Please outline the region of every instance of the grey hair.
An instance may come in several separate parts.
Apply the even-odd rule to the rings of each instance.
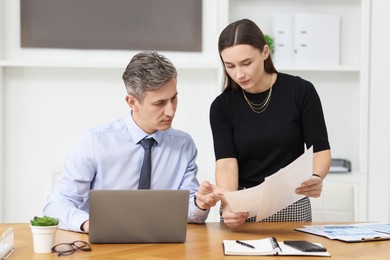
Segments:
[[[170,60],[156,52],[140,52],[133,57],[123,73],[122,77],[128,94],[134,96],[141,104],[142,102],[146,91],[159,89],[161,87],[166,83],[172,79],[177,78],[177,73],[176,69]]]

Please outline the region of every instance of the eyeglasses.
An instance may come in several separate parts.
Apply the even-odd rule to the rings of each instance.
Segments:
[[[58,244],[51,248],[52,252],[53,253],[57,253],[59,257],[60,256],[64,256],[73,254],[76,250],[87,251],[92,251],[91,245],[88,243],[84,241],[77,240],[71,243],[62,243]]]

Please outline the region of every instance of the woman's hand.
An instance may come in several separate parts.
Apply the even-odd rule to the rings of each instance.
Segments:
[[[320,197],[322,190],[323,185],[323,181],[321,177],[317,175],[313,175],[311,178],[306,181],[302,183],[300,187],[296,189],[296,194],[317,198]]]
[[[246,220],[248,218],[249,214],[248,212],[240,212],[236,213],[232,211],[228,205],[227,204],[222,207],[222,216],[224,220],[224,223],[230,228],[234,228],[238,227],[243,224]]]

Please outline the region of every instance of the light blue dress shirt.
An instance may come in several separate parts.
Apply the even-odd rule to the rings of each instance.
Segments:
[[[44,209],[44,214],[60,219],[59,228],[80,232],[80,225],[89,219],[88,209],[89,205],[88,193],[92,189],[109,189],[113,190],[126,189],[137,189],[144,153],[144,149],[138,142],[146,137],[153,137],[156,141],[152,149],[152,166],[151,189],[190,190],[188,223],[203,223],[206,219],[210,210],[202,211],[194,205],[194,197],[199,185],[196,175],[198,168],[195,162],[197,155],[197,149],[192,139],[187,133],[171,128],[165,131],[158,131],[150,136],[137,126],[130,114],[128,116],[103,126],[89,130],[80,138],[66,158],[63,171],[48,199]]]

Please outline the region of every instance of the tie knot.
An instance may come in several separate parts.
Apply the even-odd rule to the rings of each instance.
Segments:
[[[153,138],[148,138],[144,139],[139,142],[145,150],[150,149],[151,149],[151,148],[153,145],[155,141]]]

